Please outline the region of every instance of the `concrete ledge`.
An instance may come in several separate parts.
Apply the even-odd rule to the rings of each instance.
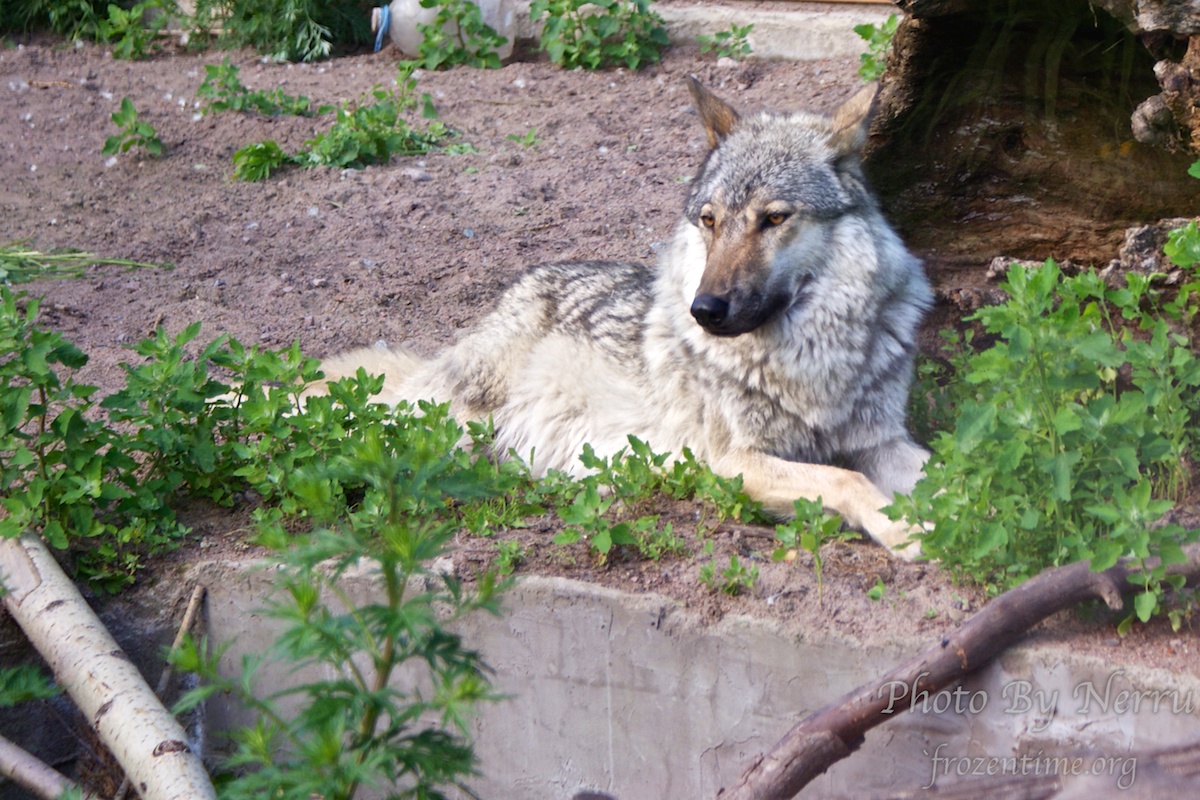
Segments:
[[[798,3],[795,8],[775,10],[745,9],[727,5],[657,6],[656,10],[666,20],[669,37],[673,43],[694,42],[698,35],[709,35],[729,29],[731,25],[755,25],[748,37],[754,59],[814,60],[857,56],[866,50],[866,43],[852,29],[857,25],[868,23],[879,24],[895,11],[893,7],[876,5],[848,6],[843,10],[817,10]]]
[[[731,4],[672,2],[655,4],[652,9],[664,19],[671,42],[677,44],[694,43],[697,36],[714,34],[734,26],[754,25],[748,37],[754,59],[813,60],[856,56],[864,52],[866,45],[853,29],[857,24],[880,23],[896,10],[889,4],[851,4],[779,3]],[[537,39],[539,31],[530,18],[530,0],[478,0],[484,21],[508,39],[531,42]],[[391,4],[392,19],[389,37],[393,43],[411,56],[415,55],[421,39],[416,30],[417,23],[432,23],[433,12],[418,5],[417,0],[398,0]],[[501,57],[506,59],[512,48],[511,43],[500,50]]]
[[[892,6],[876,4],[844,5],[832,9],[829,5],[797,3],[754,4],[676,3],[658,3],[651,8],[665,20],[670,40],[676,44],[693,43],[698,35],[710,35],[729,29],[731,25],[755,25],[748,38],[752,48],[751,59],[813,60],[856,56],[865,51],[866,44],[853,30],[854,26],[866,23],[879,24],[897,10]],[[530,20],[528,0],[515,0],[514,15],[517,39],[534,40],[538,35]]]

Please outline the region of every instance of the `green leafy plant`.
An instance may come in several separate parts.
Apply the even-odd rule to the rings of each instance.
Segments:
[[[646,521],[639,520],[642,524],[634,526],[633,533],[635,540],[635,546],[639,554],[644,558],[657,561],[669,556],[685,556],[689,552],[686,543],[683,538],[676,534],[673,526],[669,522],[659,527],[657,518],[642,518]]]
[[[385,163],[394,155],[417,155],[432,151],[453,133],[436,119],[437,113],[428,94],[417,95],[412,62],[401,62],[396,89],[374,88],[366,101],[344,103],[337,111],[332,127],[306,143],[306,149],[298,154],[285,154],[277,143],[270,140],[246,146],[234,154],[234,177],[243,180],[262,180],[284,166],[362,168],[369,164]],[[423,128],[414,127],[406,119],[419,106],[422,116],[431,121]],[[447,153],[470,152],[473,148],[452,146],[446,147]],[[219,86],[221,76],[215,76]]]
[[[1105,569],[1126,555],[1142,566],[1135,614],[1144,621],[1161,603],[1162,591],[1178,581],[1165,575],[1165,566],[1183,559],[1180,545],[1198,535],[1162,518],[1185,487],[1197,429],[1200,365],[1185,327],[1177,323],[1194,317],[1198,281],[1183,285],[1171,303],[1161,303],[1151,277],[1130,272],[1124,287],[1112,289],[1091,271],[1067,278],[1050,260],[1039,269],[1013,268],[1002,286],[1011,299],[972,316],[997,342],[965,360],[953,429],[935,436],[925,480],[896,505],[910,520],[934,525],[923,537],[923,551],[963,577],[1000,592],[1050,566],[1087,558],[1095,569]],[[1150,568],[1148,560],[1159,555],[1163,564]]]
[[[31,665],[21,665],[0,668],[0,708],[8,708],[27,701],[51,699],[62,692],[38,667]]]
[[[776,535],[779,545],[772,553],[772,561],[795,561],[799,550],[809,551],[813,559],[813,571],[817,583],[818,603],[823,602],[823,560],[820,551],[823,544],[830,541],[858,538],[858,534],[843,528],[841,516],[826,514],[820,499],[812,501],[801,498],[794,502],[795,516],[793,520],[776,526]]]
[[[868,599],[874,602],[880,602],[886,594],[887,588],[881,577],[877,577],[875,583],[867,592]],[[929,618],[929,613],[930,608],[925,614],[926,618]],[[936,616],[936,611],[933,612]]]
[[[126,9],[114,3],[109,3],[106,18],[99,21],[98,38],[113,44],[112,53],[114,58],[130,60],[144,58],[160,49],[156,40],[159,33],[167,24],[170,14],[178,13],[178,8],[173,0],[146,0]]]
[[[99,6],[91,0],[30,0],[22,3],[5,3],[0,9],[0,23],[12,20],[12,26],[5,25],[3,30],[10,31],[18,30],[26,31],[45,24],[52,30],[72,41],[83,40],[98,40],[104,6]]]
[[[660,515],[653,513],[655,497],[663,494],[678,499],[701,500],[700,533],[707,531],[706,522],[716,512],[717,522],[731,516],[740,519],[755,519],[756,506],[741,490],[741,481],[720,479],[685,450],[682,459],[667,467],[668,454],[654,452],[648,444],[631,435],[628,447],[608,458],[598,457],[590,445],[585,445],[580,461],[591,473],[576,482],[560,474],[552,474],[531,489],[531,500],[554,508],[567,527],[555,537],[555,542],[564,546],[586,540],[589,550],[605,562],[615,546],[626,546],[642,557],[657,560],[669,555],[683,555],[687,546],[670,524],[660,525]]]
[[[0,288],[0,455],[0,484],[5,514],[0,520],[0,536],[13,537],[28,529],[39,530],[49,545],[61,550],[73,544],[81,573],[103,588],[117,588],[129,582],[143,553],[166,547],[183,532],[166,509],[166,500],[139,480],[136,460],[128,453],[121,436],[93,417],[95,387],[75,382],[71,374],[87,362],[86,355],[56,332],[45,331],[34,325],[39,303],[31,298],[23,306],[7,288]]]
[[[617,64],[623,64],[630,69],[636,69],[645,64],[658,62],[661,49],[669,43],[663,19],[650,8],[653,0],[533,0],[530,7],[531,18],[535,24],[542,23],[539,45],[549,56],[552,62],[566,68],[598,69]]]
[[[883,73],[886,67],[887,56],[899,23],[899,16],[893,13],[880,25],[868,23],[855,26],[853,30],[867,43],[868,50],[860,56],[861,63],[857,73],[865,81],[877,80]]]
[[[332,54],[335,42],[353,45],[366,44],[372,40],[369,18],[363,6],[355,3],[330,3],[323,0],[196,0],[192,24],[199,34],[192,39],[204,39],[206,33],[215,36],[218,45],[226,47],[248,46],[279,61],[311,61],[327,58]]]
[[[371,93],[374,103],[347,103],[337,110],[335,121],[330,130],[305,143],[307,149],[296,156],[296,162],[306,167],[321,166],[361,168],[369,164],[385,163],[394,155],[413,155],[426,153],[434,149],[447,132],[443,124],[436,121],[423,130],[412,127],[404,117],[410,107],[407,98],[392,90],[376,88]]]
[[[1167,242],[1164,246],[1164,251],[1172,263],[1180,267],[1189,268],[1200,262],[1200,229],[1194,220],[1186,225],[1169,233]]]
[[[729,519],[755,523],[765,523],[769,520],[762,510],[761,504],[751,498],[744,492],[741,475],[729,479],[715,474],[708,466],[697,461],[691,451],[685,448],[680,459],[672,465],[662,485],[662,491],[677,499],[694,498],[702,502],[697,530],[702,535],[712,531]]]
[[[216,693],[230,693],[257,716],[256,723],[233,732],[237,749],[228,765],[236,774],[221,789],[224,798],[256,798],[352,800],[362,789],[383,790],[389,797],[444,798],[443,788],[460,786],[476,765],[466,723],[478,703],[495,699],[482,658],[445,627],[456,619],[481,610],[498,614],[496,584],[490,575],[481,576],[471,594],[455,578],[432,571],[428,565],[445,550],[455,531],[454,519],[437,513],[453,502],[469,502],[502,490],[457,449],[454,433],[462,430],[433,408],[432,426],[410,426],[399,441],[372,429],[327,463],[315,462],[300,470],[293,488],[315,508],[325,504],[331,486],[361,486],[362,498],[347,518],[280,552],[281,571],[270,614],[283,624],[270,655],[297,671],[316,668],[317,678],[261,696],[252,691],[259,662],[248,657],[240,677],[226,678],[218,671],[219,654],[208,655],[193,642],[171,656],[177,668],[201,675],[207,683],[182,698],[178,708],[188,709]],[[361,573],[365,566],[378,579],[382,591],[370,602],[349,599],[348,573]],[[297,710],[282,712],[284,701]]]
[[[545,513],[544,508],[525,501],[519,496],[502,496],[487,502],[466,507],[461,510],[461,520],[465,528],[477,536],[493,536],[497,531],[525,527],[528,517]],[[531,480],[525,476],[524,481]]]
[[[387,437],[394,447],[407,446],[418,452],[434,446],[455,451],[456,473],[464,483],[451,497],[469,496],[468,487],[518,486],[520,474],[456,449],[463,433],[438,407],[422,406],[419,416],[372,401],[382,382],[364,375],[329,385],[329,394],[302,399],[302,388],[319,378],[318,362],[304,357],[296,346],[280,351],[260,351],[222,337],[193,352],[198,323],[171,337],[163,331],[133,346],[138,363],[125,366],[126,386],[97,403],[95,387],[75,383],[72,375],[88,359],[75,345],[35,324],[38,304],[0,287],[0,484],[5,514],[0,519],[0,535],[13,536],[27,529],[38,530],[52,547],[71,550],[78,575],[103,589],[117,589],[129,583],[146,555],[175,545],[186,532],[174,513],[173,501],[181,492],[225,504],[251,488],[265,503],[255,513],[265,536],[278,535],[287,519],[330,520],[345,512],[361,489],[330,480],[319,494],[301,480],[306,466],[324,463],[361,446],[367,431]],[[447,502],[429,509],[457,525],[461,510]],[[499,493],[490,489],[478,491],[482,503]],[[214,376],[214,369],[230,376],[226,381]]]
[[[748,40],[748,36],[754,27],[753,23],[743,26],[732,24],[729,29],[717,32],[711,35],[701,35],[697,37],[702,53],[714,52],[718,58],[730,58],[741,61],[752,53],[752,48]]]
[[[286,154],[273,139],[248,145],[235,152],[233,156],[233,178],[240,180],[252,182],[267,179],[273,173],[287,165],[297,163],[297,159]]]
[[[108,156],[126,152],[134,147],[142,148],[151,155],[158,156],[164,152],[164,146],[155,129],[148,123],[140,119],[138,113],[129,97],[124,97],[118,110],[111,115],[112,122],[120,128],[120,132],[107,138],[101,153]]]
[[[614,503],[613,496],[601,496],[598,484],[593,481],[584,481],[584,487],[570,504],[557,509],[557,514],[568,527],[554,537],[554,542],[561,545],[572,544],[585,538],[591,550],[598,554],[602,562],[606,560],[614,545],[633,545],[637,542],[633,530],[633,522],[614,522],[605,516]]]
[[[525,551],[519,542],[514,540],[496,541],[497,552],[496,557],[496,571],[499,576],[510,576],[525,557]]]
[[[537,128],[530,128],[524,135],[510,134],[505,137],[507,140],[515,142],[519,144],[524,148],[528,149],[535,148],[539,145],[541,140],[537,136]]]
[[[470,67],[499,69],[502,63],[496,50],[506,44],[507,39],[483,22],[479,6],[469,0],[420,0],[421,7],[438,10],[432,24],[417,24],[417,30],[422,36],[417,63],[430,71],[446,66],[462,65]]]
[[[310,116],[314,114],[310,99],[304,96],[294,97],[284,93],[279,86],[269,92],[261,90],[252,91],[243,85],[239,77],[240,68],[234,65],[227,56],[221,65],[205,65],[205,78],[197,92],[197,97],[206,101],[202,109],[205,114],[210,112],[235,111],[243,112],[254,111],[268,116],[283,115]],[[321,114],[330,111],[333,107],[323,106],[314,113]]]
[[[736,555],[730,555],[728,566],[718,571],[715,563],[704,564],[700,569],[699,581],[711,591],[719,591],[731,596],[735,596],[743,592],[752,590],[759,576],[759,572],[756,566],[747,567],[741,563]]]
[[[1180,267],[1189,268],[1200,262],[1200,231],[1195,220],[1186,225],[1170,232],[1164,250],[1171,262]],[[1188,174],[1196,178],[1200,178],[1200,161],[1195,161],[1189,169]]]

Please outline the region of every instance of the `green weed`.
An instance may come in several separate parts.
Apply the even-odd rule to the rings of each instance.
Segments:
[[[124,97],[118,110],[111,115],[112,122],[117,125],[121,132],[107,138],[101,152],[102,155],[110,156],[119,153],[124,153],[134,147],[140,147],[153,156],[163,155],[164,145],[158,137],[156,130],[148,123],[141,119],[130,98]]]
[[[765,523],[769,521],[762,510],[761,504],[751,498],[744,492],[741,475],[729,478],[715,474],[708,466],[697,461],[691,451],[685,448],[680,459],[671,466],[669,473],[662,482],[661,490],[675,499],[695,499],[701,501],[701,516],[697,526],[698,532],[702,536],[714,530],[729,519],[755,523]]]
[[[373,103],[347,103],[337,110],[335,121],[330,130],[305,143],[307,149],[296,156],[296,162],[306,167],[321,166],[362,168],[370,164],[385,163],[394,155],[413,155],[426,153],[435,148],[446,131],[438,122],[423,130],[412,128],[404,117],[409,108],[406,98],[392,90],[377,88],[370,93]]]
[[[853,30],[868,44],[868,51],[860,55],[861,63],[857,73],[865,81],[877,80],[883,73],[886,68],[887,56],[899,24],[899,16],[893,13],[880,25],[868,23],[855,26]]]
[[[542,22],[539,45],[549,56],[552,62],[568,69],[579,67],[594,70],[621,63],[633,71],[645,64],[659,62],[661,50],[669,43],[664,22],[651,8],[652,0],[533,0],[530,7],[531,18],[535,24]]]
[[[586,541],[590,550],[595,552],[603,563],[607,558],[614,545],[632,545],[636,543],[633,529],[641,520],[615,523],[605,516],[614,503],[613,496],[601,496],[598,483],[584,481],[584,487],[570,504],[557,509],[557,513],[567,527],[554,537],[554,542],[561,545],[574,544],[582,539]]]
[[[752,23],[744,26],[732,24],[729,29],[721,31],[711,35],[701,35],[696,38],[701,46],[701,53],[707,53],[715,51],[717,58],[731,58],[739,61],[744,59],[752,53],[752,48],[747,38],[754,27]]]
[[[510,576],[525,557],[525,552],[520,543],[514,540],[496,541],[497,552],[495,566],[497,574],[501,576]]]
[[[326,113],[333,109],[329,106],[323,106],[314,112],[309,98],[304,96],[294,97],[284,93],[279,86],[268,92],[263,90],[251,91],[239,79],[240,68],[234,65],[227,56],[221,65],[205,65],[205,78],[197,91],[197,98],[204,100],[203,113],[229,111],[247,112],[252,111],[270,116],[282,115],[309,116]]]
[[[445,550],[456,529],[452,518],[430,512],[504,490],[473,469],[447,435],[455,427],[435,412],[433,425],[406,427],[398,441],[390,431],[369,430],[332,458],[315,461],[297,471],[294,491],[314,508],[326,504],[331,487],[359,487],[361,498],[346,516],[297,545],[293,540],[277,557],[281,565],[269,614],[284,624],[269,655],[292,669],[321,677],[261,697],[253,691],[260,659],[247,658],[240,676],[226,679],[219,671],[220,652],[209,654],[193,641],[171,655],[176,668],[201,675],[206,684],[183,697],[176,709],[189,709],[218,693],[230,694],[257,717],[256,723],[233,731],[236,750],[227,765],[235,775],[223,785],[222,797],[303,800],[313,797],[350,800],[363,788],[403,786],[407,796],[437,798],[475,772],[475,761],[467,723],[478,703],[496,700],[483,659],[445,626],[477,611],[499,612],[493,576],[483,575],[469,594],[455,578],[432,571],[428,565]],[[381,589],[367,602],[349,599],[346,575],[365,569],[376,575]],[[284,713],[280,705],[299,706]]]
[[[654,499],[660,495],[701,501],[701,517],[698,530],[702,535],[728,517],[751,520],[758,506],[742,493],[740,479],[728,480],[715,476],[707,466],[700,464],[686,449],[682,459],[667,467],[668,454],[654,452],[647,443],[630,436],[629,447],[608,458],[598,457],[590,445],[585,445],[580,461],[591,473],[576,482],[559,473],[553,473],[531,488],[530,499],[553,509],[567,526],[555,539],[556,543],[566,545],[584,541],[601,562],[606,561],[614,546],[627,546],[644,558],[657,560],[668,555],[683,555],[687,546],[669,524],[660,525],[659,515],[654,513]],[[705,524],[715,515],[718,522]]]
[[[515,142],[519,144],[524,148],[528,149],[535,148],[539,145],[541,140],[537,136],[537,128],[530,128],[524,135],[510,134],[505,137],[507,140]]]
[[[868,598],[874,602],[881,602],[885,596],[887,588],[881,577],[877,577],[875,584],[867,591]],[[928,610],[925,617],[929,617]]]
[[[296,158],[285,153],[273,139],[248,145],[235,152],[233,156],[233,178],[249,182],[264,180],[285,166],[296,163]]]
[[[418,24],[417,28],[423,37],[419,49],[417,63],[426,69],[435,70],[442,67],[460,65],[478,68],[500,69],[501,63],[497,50],[508,40],[482,21],[480,8],[469,0],[420,0],[421,7],[439,10],[433,24]]]
[[[1194,220],[1183,227],[1170,232],[1168,236],[1168,240],[1164,247],[1164,251],[1172,263],[1183,268],[1189,268],[1200,262],[1200,232]],[[1200,161],[1195,161],[1188,170],[1189,175],[1196,178],[1200,178]]]
[[[331,481],[320,496],[313,494],[313,483],[300,484],[305,468],[360,447],[367,430],[387,436],[392,448],[411,447],[415,451],[456,446],[463,433],[438,407],[421,406],[419,414],[373,402],[381,381],[365,376],[332,384],[327,395],[301,399],[301,389],[319,377],[318,362],[304,357],[296,346],[281,351],[259,351],[222,336],[194,352],[197,323],[173,337],[162,331],[132,347],[138,363],[126,365],[126,386],[97,403],[95,387],[75,383],[72,375],[88,357],[58,334],[35,326],[39,301],[22,299],[0,286],[0,488],[6,513],[0,520],[0,535],[13,536],[27,529],[38,530],[52,547],[73,551],[78,576],[103,589],[117,589],[131,582],[146,555],[174,546],[186,532],[174,514],[174,499],[182,492],[226,505],[249,488],[266,504],[259,512],[267,540],[286,518],[328,521],[345,512],[362,489]],[[472,495],[468,485],[517,487],[521,478],[515,471],[456,450],[457,473],[464,484],[452,497]],[[468,512],[444,503],[427,510],[456,521]],[[479,489],[481,503],[499,493]]]
[[[1200,231],[1195,220],[1169,233],[1167,242],[1164,246],[1164,251],[1172,263],[1183,268],[1188,268],[1200,262]]]
[[[72,41],[97,39],[101,24],[101,12],[91,0],[32,0],[27,3],[5,3],[0,9],[0,21],[6,31],[27,31],[45,24],[52,30]]]
[[[1013,268],[1002,286],[1011,299],[972,316],[997,341],[967,358],[958,377],[953,428],[934,437],[925,479],[896,506],[912,521],[932,521],[933,529],[923,536],[922,550],[962,577],[1001,591],[1051,566],[1087,558],[1095,569],[1105,569],[1127,555],[1143,567],[1135,610],[1143,621],[1158,607],[1165,584],[1174,585],[1164,566],[1182,560],[1181,544],[1197,536],[1162,519],[1187,485],[1189,461],[1197,431],[1200,365],[1184,327],[1175,321],[1194,316],[1197,281],[1182,286],[1174,302],[1161,304],[1151,277],[1130,273],[1123,288],[1111,289],[1093,272],[1065,278],[1053,261],[1038,269]],[[1161,556],[1163,565],[1152,569],[1145,565],[1152,556]]]
[[[0,520],[0,536],[11,537],[35,528],[52,547],[62,550],[73,544],[82,574],[103,588],[118,588],[131,580],[143,554],[167,547],[183,532],[165,508],[166,500],[138,478],[136,461],[127,451],[121,436],[94,417],[96,387],[74,382],[72,373],[87,362],[87,356],[57,333],[43,330],[35,325],[39,302],[33,298],[23,304],[6,288],[0,288],[0,455],[0,489],[6,514]]]
[[[31,665],[20,665],[11,667],[0,667],[0,708],[8,708],[23,702],[34,700],[46,700],[56,696],[62,692],[38,667]]]
[[[107,7],[107,17],[100,20],[98,27],[98,38],[113,44],[112,53],[114,58],[131,60],[144,58],[161,49],[156,40],[159,33],[166,25],[171,14],[178,14],[178,8],[173,0],[146,0],[126,9],[111,2]]]
[[[279,61],[312,61],[330,57],[335,41],[363,44],[370,41],[369,20],[356,5],[327,3],[320,0],[196,0],[193,24],[200,36],[192,37],[198,40],[211,31],[220,46],[237,47],[248,46]]]
[[[759,572],[756,566],[747,567],[740,562],[736,555],[731,555],[728,566],[718,571],[715,562],[703,565],[699,572],[699,581],[711,591],[719,591],[731,596],[735,596],[743,592],[752,590],[759,576]],[[706,546],[706,553],[711,554],[711,548]]]
[[[795,516],[793,520],[776,526],[776,535],[779,545],[772,554],[773,562],[795,560],[798,550],[804,550],[810,553],[813,559],[813,571],[817,583],[818,603],[823,602],[823,560],[820,551],[823,544],[830,541],[860,538],[858,534],[844,529],[841,517],[825,513],[823,505],[820,500],[811,501],[800,498],[794,502]]]
[[[436,118],[437,113],[428,95],[416,95],[416,81],[412,78],[413,62],[401,62],[396,89],[374,88],[368,97],[358,102],[343,103],[335,112],[335,119],[331,127],[305,143],[306,149],[296,154],[287,154],[273,141],[255,143],[241,149],[234,156],[234,177],[243,180],[261,180],[287,165],[310,167],[363,168],[370,164],[387,163],[393,155],[415,155],[427,153],[437,148],[452,133]],[[413,127],[406,118],[419,107],[422,116],[431,121],[423,128]],[[467,152],[462,148],[449,147],[448,152]]]

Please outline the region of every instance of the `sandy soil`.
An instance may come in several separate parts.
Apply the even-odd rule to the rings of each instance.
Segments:
[[[161,326],[174,333],[201,319],[203,342],[226,332],[244,342],[279,348],[298,340],[307,354],[320,355],[374,342],[408,343],[426,352],[453,341],[529,263],[560,259],[653,259],[674,225],[688,179],[704,154],[704,137],[690,108],[683,77],[692,72],[740,107],[832,109],[859,87],[854,60],[719,65],[693,48],[672,48],[661,65],[639,72],[567,73],[544,62],[515,63],[497,71],[453,70],[420,76],[420,90],[431,93],[442,119],[479,153],[401,158],[364,170],[293,170],[256,185],[231,180],[231,155],[246,144],[272,138],[290,152],[327,125],[327,119],[269,118],[251,114],[197,114],[195,96],[207,64],[220,63],[226,53],[170,53],[145,62],[114,61],[104,49],[33,41],[0,45],[0,241],[27,239],[38,248],[80,247],[103,256],[174,264],[174,269],[92,268],[83,279],[34,285],[29,291],[46,295],[43,318],[92,356],[81,378],[111,391],[120,385],[129,345]],[[597,566],[583,551],[551,544],[555,525],[547,517],[516,533],[530,553],[523,568],[670,594],[705,612],[808,617],[814,626],[877,641],[918,632],[932,642],[985,600],[976,590],[952,585],[934,566],[899,564],[868,543],[836,544],[825,549],[824,593],[819,599],[809,560],[772,565],[770,530],[724,525],[715,536],[721,566],[734,551],[760,569],[760,580],[749,595],[731,599],[708,591],[695,578],[704,556],[655,562],[620,560]],[[271,65],[243,50],[230,54],[246,86],[307,95],[318,105],[353,98],[395,77],[395,54],[355,55],[316,65]],[[1174,634],[1158,623],[1118,640],[1112,621],[1063,614],[1038,634],[1111,657],[1195,671],[1196,633]],[[148,158],[136,151],[107,160],[99,151],[114,129],[109,116],[127,95],[167,145],[166,157]],[[234,549],[244,509],[227,514],[197,513],[195,540],[171,558],[176,561]],[[494,557],[494,541],[464,538],[455,560],[468,574]],[[694,507],[666,508],[683,527],[696,516]],[[889,586],[882,603],[865,597],[879,577]],[[532,130],[539,143],[530,148],[512,140]],[[936,276],[945,297],[955,291]]]

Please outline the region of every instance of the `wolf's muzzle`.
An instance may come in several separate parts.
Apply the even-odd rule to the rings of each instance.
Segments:
[[[696,296],[690,308],[690,313],[698,324],[709,334],[722,337],[734,337],[753,331],[766,323],[787,307],[789,298],[787,294],[779,293],[763,296],[757,294],[722,296],[704,293]]]

